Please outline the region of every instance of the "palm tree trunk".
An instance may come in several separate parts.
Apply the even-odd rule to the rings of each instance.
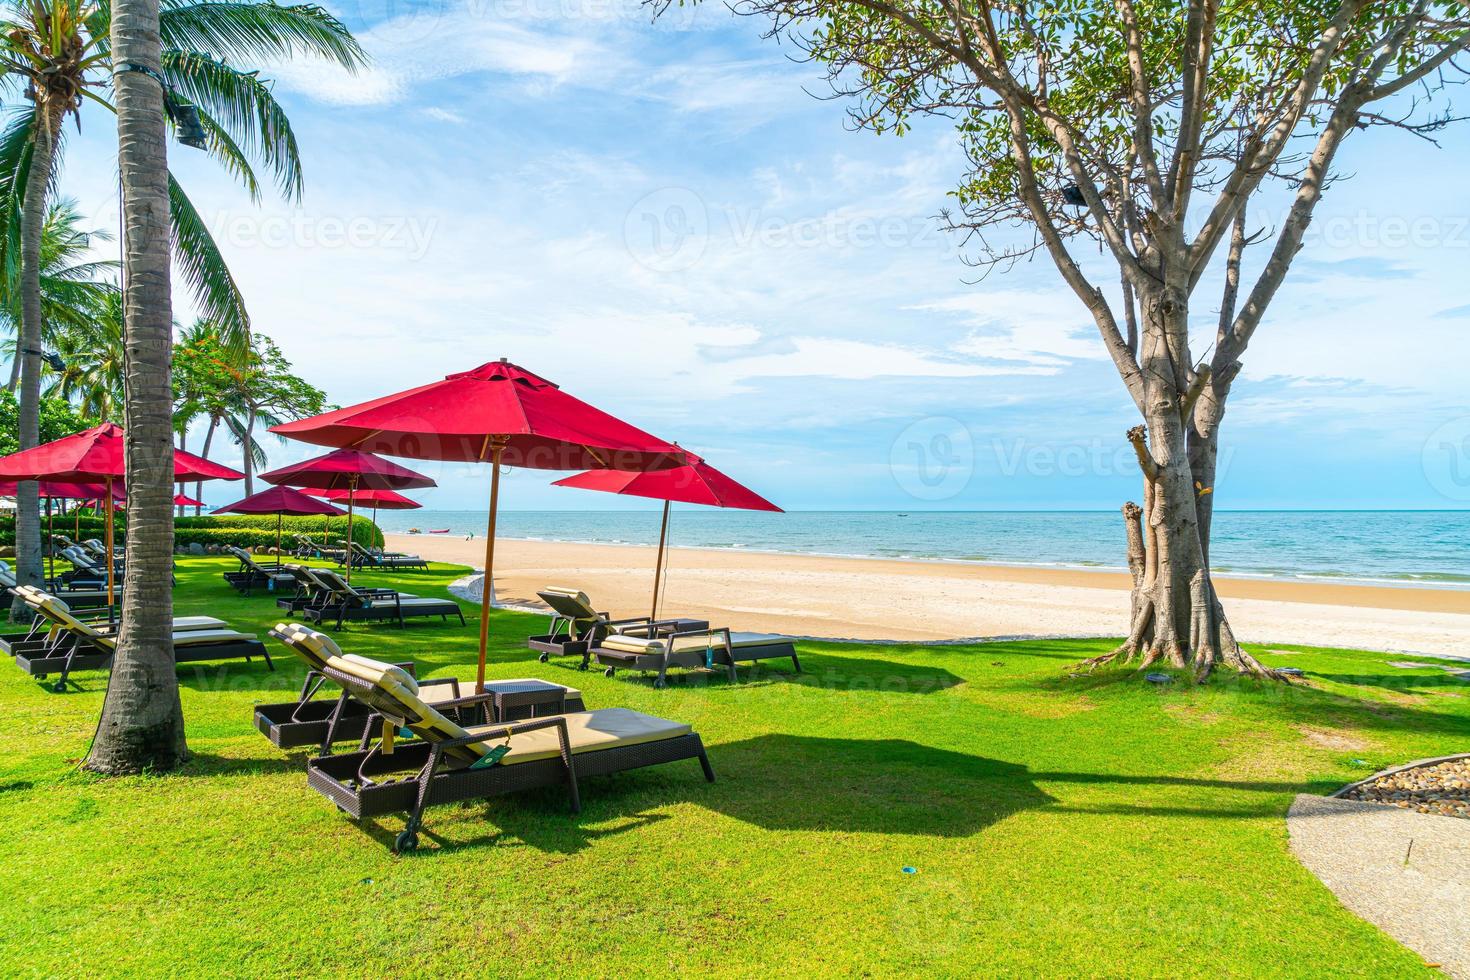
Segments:
[[[205,436],[200,455],[202,459],[208,459],[211,443],[216,429],[220,423],[220,417],[212,414]],[[194,499],[202,501],[202,481],[196,481]],[[194,516],[198,517],[201,513],[201,507],[196,504]]]
[[[171,635],[173,524],[171,498],[173,475],[171,364],[170,227],[165,123],[160,83],[139,71],[120,71],[115,78],[123,215],[125,304],[124,337],[126,355],[125,404],[129,518],[127,524],[128,585],[123,600],[120,634],[98,731],[86,767],[105,773],[173,770],[188,757]],[[116,0],[112,21],[114,65],[137,64],[158,71],[160,56],[158,0]]]
[[[63,107],[38,92],[34,130],[34,148],[25,190],[21,218],[21,280],[22,316],[15,357],[20,366],[20,386],[18,412],[20,450],[39,444],[40,354],[44,336],[41,295],[41,247],[47,195],[54,158],[55,141]],[[35,482],[21,482],[16,491],[16,579],[21,584],[39,586],[43,584],[40,507]],[[29,612],[17,596],[12,607],[12,618],[29,618]]]
[[[252,406],[247,412],[247,417],[243,447],[243,462],[245,494],[248,498],[253,492],[254,461],[253,456],[254,443],[253,430],[256,419],[256,411]]]

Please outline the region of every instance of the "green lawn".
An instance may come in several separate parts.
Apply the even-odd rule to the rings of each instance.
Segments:
[[[920,972],[940,974],[1328,976],[1429,974],[1418,958],[1348,912],[1289,855],[1283,816],[1295,792],[1325,793],[1386,763],[1464,750],[1470,737],[1470,688],[1436,669],[1390,669],[1387,655],[1312,649],[1256,650],[1268,663],[1304,667],[1307,684],[1290,688],[1226,679],[1156,688],[1126,670],[1070,678],[1065,667],[1108,644],[1064,641],[937,647],[802,643],[805,675],[795,681],[778,662],[738,684],[685,675],[660,692],[635,674],[577,673],[567,660],[539,665],[520,641],[545,619],[498,611],[492,618],[492,677],[540,676],[582,688],[588,708],[625,706],[690,722],[704,738],[719,781],[707,785],[693,761],[583,782],[584,812],[572,817],[559,791],[430,810],[420,852],[397,858],[388,849],[402,819],[358,827],[305,785],[305,755],[280,753],[251,727],[252,705],[291,697],[303,670],[282,646],[274,675],[261,664],[187,665],[180,672],[193,761],[178,775],[107,781],[76,772],[101,706],[105,674],[77,674],[81,690],[58,695],[0,662],[9,749],[0,759],[0,949],[6,974],[391,975],[523,974],[532,969],[584,974],[703,972],[738,975]],[[347,651],[419,663],[421,674],[472,676],[477,622],[351,628],[338,637]],[[279,618],[269,597],[238,598],[219,578],[224,559],[179,559],[178,614],[214,614],[261,634]],[[437,595],[461,570],[436,565],[431,572],[362,578]]]

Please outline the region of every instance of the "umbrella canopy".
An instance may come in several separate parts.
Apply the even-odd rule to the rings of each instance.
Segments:
[[[107,493],[105,483],[66,483],[48,480],[38,481],[38,496],[43,499],[91,501],[101,499]],[[19,480],[0,481],[0,496],[12,496],[16,494]],[[125,493],[120,485],[114,485],[112,496],[116,500],[125,500]]]
[[[607,470],[593,470],[555,481],[553,485],[664,500],[655,571],[651,617],[657,620],[659,595],[662,579],[671,505],[674,501],[726,508],[778,512],[782,509],[693,455],[688,455],[685,465],[661,470],[641,472],[622,472]]]
[[[191,506],[198,507],[202,507],[207,506],[202,501],[194,499],[183,493],[177,493],[173,499],[174,506],[187,507]]]
[[[324,515],[331,516],[345,516],[345,512],[324,501],[287,486],[275,486],[222,507],[216,508],[216,513],[267,514],[302,516]]]
[[[382,452],[401,457],[453,461],[483,461],[492,463],[490,501],[481,607],[479,656],[476,691],[483,691],[490,605],[493,588],[495,530],[501,464],[539,469],[655,469],[683,462],[679,449],[574,397],[543,378],[503,359],[428,384],[306,419],[271,427],[274,433],[316,444]]]
[[[352,449],[339,450],[262,474],[261,479],[269,483],[315,489],[348,491],[428,488],[436,485],[433,479],[369,452]]]
[[[124,429],[114,423],[105,423],[91,429],[0,458],[0,479],[21,480],[46,480],[69,483],[89,483],[126,476],[124,453]],[[243,473],[180,450],[174,450],[174,474],[176,482],[218,479],[233,480],[243,479]]]
[[[280,562],[283,515],[304,516],[322,515],[329,516],[343,516],[345,512],[326,502],[287,486],[275,486],[214,510],[218,513],[263,514],[274,513],[277,517],[277,562]]]
[[[360,504],[371,504],[374,509],[393,510],[421,509],[422,504],[392,490],[369,490],[358,490],[355,494],[355,501]],[[349,491],[334,489],[312,491],[313,495],[327,500],[344,501],[348,499]]]
[[[102,498],[114,497],[115,481],[126,476],[124,428],[113,423],[105,423],[94,428],[0,458],[0,479],[25,480],[47,480],[66,483],[91,483],[100,480],[104,483]],[[245,474],[176,449],[174,453],[174,481],[219,479],[234,480],[243,479]],[[113,556],[114,542],[112,508],[107,508],[105,537],[107,556],[107,588],[109,609],[113,606],[114,590]]]
[[[716,507],[778,512],[782,509],[698,458],[690,455],[688,463],[673,468],[642,472],[624,472],[605,470],[593,470],[555,481],[553,485]]]

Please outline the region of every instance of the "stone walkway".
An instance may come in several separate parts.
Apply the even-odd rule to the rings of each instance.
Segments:
[[[1292,851],[1349,908],[1458,980],[1470,980],[1470,820],[1425,814],[1372,803],[1299,795],[1290,808],[1287,820]]]

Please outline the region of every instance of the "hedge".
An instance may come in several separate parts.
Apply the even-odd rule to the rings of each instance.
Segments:
[[[229,544],[243,547],[274,546],[276,542],[276,518],[270,515],[175,517],[175,544]],[[325,526],[329,536],[338,543],[346,537],[347,518],[288,517],[282,521],[283,545],[290,547],[292,533],[301,533],[320,543]],[[55,532],[73,536],[79,533],[81,538],[103,538],[104,520],[102,516],[83,515],[77,532],[77,517],[68,515],[54,517]],[[366,547],[382,547],[384,540],[381,530],[369,519],[359,515],[353,520],[353,538]],[[14,514],[0,515],[0,546],[15,544]],[[125,512],[117,512],[114,523],[120,541],[126,528]]]

